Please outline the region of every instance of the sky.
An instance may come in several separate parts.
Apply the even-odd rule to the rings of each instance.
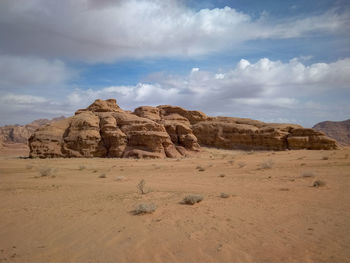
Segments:
[[[132,110],[139,106],[148,105],[154,106],[167,104],[180,106],[192,110],[199,110],[211,116],[229,116],[255,119],[267,122],[282,122],[295,123],[308,127],[325,120],[339,121],[350,119],[350,1],[342,0],[176,0],[0,0],[0,125],[15,124],[25,124],[39,118],[51,118],[61,116],[72,116],[77,109],[87,107],[96,99],[115,98],[119,106],[127,110]]]

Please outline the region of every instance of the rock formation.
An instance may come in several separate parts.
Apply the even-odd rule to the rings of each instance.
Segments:
[[[59,120],[64,119],[63,115],[62,117],[55,118],[51,120],[46,119],[42,119],[36,120],[26,125],[8,125],[0,127],[0,144],[4,144],[8,145],[14,143],[22,143],[27,145],[28,141],[28,138],[33,134],[35,130],[42,126]]]
[[[156,107],[144,106],[136,108],[133,112],[123,111],[116,103],[115,99],[97,100],[87,108],[78,110],[74,116],[39,128],[29,139],[30,157],[116,157],[153,158],[178,157],[200,151],[200,145],[229,149],[261,149],[274,150],[297,149],[336,149],[337,145],[334,140],[327,137],[322,133],[311,129],[305,129],[298,125],[288,124],[269,124],[248,119],[224,117],[209,117],[199,111],[188,111],[180,107],[164,105]]]
[[[338,142],[343,145],[350,145],[350,119],[348,120],[336,122],[334,121],[329,121],[321,122],[312,127],[314,128],[312,129],[320,131],[324,133],[328,136],[334,139]]]

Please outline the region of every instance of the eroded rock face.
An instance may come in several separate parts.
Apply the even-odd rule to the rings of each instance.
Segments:
[[[78,110],[73,117],[66,119],[66,122],[62,122],[40,128],[29,140],[30,152],[30,157],[105,157],[162,158],[169,157],[173,158],[188,154],[199,150],[199,146],[196,138],[193,134],[188,119],[186,126],[170,119],[164,120],[162,119],[158,108],[150,107],[141,107],[136,109],[134,113],[124,111],[118,107],[115,100],[97,100],[86,109]],[[170,124],[174,126],[174,139],[173,141],[166,129]]]
[[[150,158],[174,158],[200,151],[200,145],[228,149],[255,149],[274,150],[297,149],[336,149],[337,145],[334,140],[327,137],[322,133],[311,129],[305,129],[298,125],[288,124],[269,124],[258,121],[247,119],[224,117],[209,117],[198,111],[188,111],[180,107],[164,105],[156,107],[146,106],[138,107],[134,112],[122,111],[114,100],[97,100],[87,108],[78,110],[74,116],[39,128],[29,139],[30,157],[87,157]]]
[[[26,125],[9,125],[0,127],[0,140],[3,144],[20,143],[26,144],[28,143],[28,139],[34,132],[34,131],[40,127],[50,123],[64,119],[63,115],[62,117],[55,118],[51,120],[46,119],[42,119],[36,120]]]

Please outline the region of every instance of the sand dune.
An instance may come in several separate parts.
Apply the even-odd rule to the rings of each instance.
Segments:
[[[201,154],[192,158],[155,160],[111,159],[20,159],[3,153],[0,162],[0,262],[346,262],[350,261],[350,197],[349,193],[350,179],[350,148],[334,151],[309,151],[255,152],[229,151],[204,148]],[[153,214],[134,215],[133,210],[141,203],[153,203],[158,207]],[[203,201],[192,206],[180,204],[187,194],[199,194],[204,197]],[[145,188],[148,193],[143,195],[138,192],[137,185],[143,178],[146,183]],[[325,182],[324,186],[312,187],[315,180]],[[47,176],[40,176],[44,168],[52,168]],[[229,198],[220,198],[221,193],[229,194]]]

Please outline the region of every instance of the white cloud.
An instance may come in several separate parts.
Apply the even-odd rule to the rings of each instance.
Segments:
[[[72,77],[73,73],[68,69],[62,61],[58,60],[48,60],[39,58],[15,56],[4,55],[0,55],[0,89],[16,88],[20,87],[27,88],[34,86],[51,86],[63,83]]]
[[[48,101],[46,98],[38,96],[24,95],[6,94],[2,96],[1,95],[0,101],[1,103],[10,104],[29,104],[29,105],[31,104],[47,102]]]
[[[346,110],[337,108],[330,103],[325,105],[317,101],[341,92],[350,93],[350,77],[349,72],[350,58],[330,63],[316,63],[308,66],[303,64],[299,59],[293,59],[286,63],[279,61],[272,61],[264,57],[253,64],[243,59],[232,69],[221,73],[193,70],[185,77],[160,74],[157,80],[157,74],[152,75],[152,83],[140,83],[134,86],[116,86],[95,90],[77,90],[68,96],[68,99],[79,98],[79,103],[89,103],[98,98],[116,98],[121,106],[131,110],[140,105],[150,105],[169,104],[182,106],[186,108],[201,110],[213,115],[224,115],[250,117],[268,121],[282,119],[297,120],[301,123],[309,126],[314,123],[313,116],[322,120],[322,116],[329,116],[330,112],[336,114],[341,111],[350,115],[350,109]]]
[[[61,57],[95,62],[110,61],[126,57],[139,58],[153,56],[195,56],[224,50],[248,40],[272,38],[276,39],[285,38],[294,38],[317,33],[326,34],[332,33],[345,34],[349,31],[349,15],[337,13],[333,11],[304,18],[293,17],[286,20],[275,20],[264,14],[255,20],[249,15],[229,7],[210,9],[193,10],[184,5],[184,1],[166,0],[162,1],[140,0],[121,1],[73,0],[58,1],[54,0],[3,0],[0,4],[0,37],[2,42],[0,51],[7,54]]]
[[[41,117],[45,114],[52,117],[62,115],[71,115],[79,108],[85,108],[96,99],[116,98],[118,103],[122,108],[130,110],[142,105],[151,105],[170,104],[203,111],[210,115],[221,115],[254,118],[265,121],[288,120],[309,126],[326,119],[340,120],[348,118],[350,114],[347,99],[350,95],[350,58],[342,59],[332,63],[317,63],[305,66],[299,59],[293,59],[286,63],[279,61],[273,61],[267,58],[263,58],[253,63],[243,59],[233,68],[224,72],[211,72],[200,70],[191,71],[185,76],[179,76],[160,74],[152,74],[152,81],[131,86],[111,86],[98,89],[76,89],[68,94],[64,99],[49,97],[9,94],[4,94],[0,100],[0,110],[2,119],[7,120],[16,119],[28,122],[28,115]],[[338,98],[337,94],[344,94]]]

